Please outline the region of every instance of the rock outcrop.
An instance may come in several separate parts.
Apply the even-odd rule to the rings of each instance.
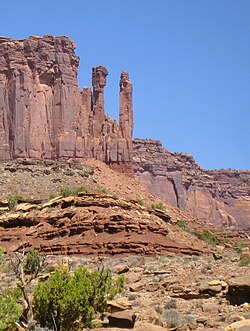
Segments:
[[[194,217],[205,222],[205,224],[219,228],[236,228],[249,230],[250,226],[250,171],[226,170],[220,170],[206,171],[200,168],[191,155],[179,153],[172,153],[164,149],[159,141],[151,140],[142,140],[136,139],[134,142],[134,168],[136,177],[146,184],[150,191],[162,197],[163,200],[189,213]]]
[[[132,86],[127,73],[122,73],[120,83],[120,119],[119,124],[109,118],[104,111],[104,89],[108,72],[106,68],[101,66],[92,69],[92,76],[93,94],[89,87],[79,90],[77,78],[79,58],[74,52],[76,45],[66,37],[55,37],[47,35],[42,38],[33,36],[26,40],[12,40],[8,38],[0,38],[0,160],[9,160],[21,158],[62,160],[76,161],[88,158],[95,158],[128,173],[133,173],[132,158],[133,153],[132,144],[133,117],[132,110]]]
[[[202,243],[195,237],[186,233],[184,240],[182,231],[170,224],[170,216],[165,212],[148,208],[140,205],[136,202],[122,199],[109,195],[94,193],[79,193],[78,196],[58,197],[44,203],[25,202],[17,204],[14,211],[8,210],[8,200],[0,200],[0,225],[0,235],[1,245],[11,251],[37,249],[43,252],[54,254],[81,255],[85,254],[98,255],[113,255],[134,254],[151,255],[171,253],[193,254],[198,255],[207,250]]]

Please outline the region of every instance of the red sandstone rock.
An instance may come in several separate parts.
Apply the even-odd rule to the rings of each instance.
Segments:
[[[190,214],[197,219],[202,220],[201,225],[208,225],[222,229],[238,228],[249,229],[250,225],[250,171],[224,170],[220,170],[206,171],[200,168],[191,155],[179,153],[172,153],[164,149],[159,141],[149,140],[142,140],[136,139],[134,142],[134,164],[135,174],[141,181],[145,183],[151,192],[161,197],[167,202]]]
[[[77,79],[79,60],[74,51],[76,45],[66,37],[55,37],[46,35],[42,38],[33,36],[26,40],[13,40],[6,38],[0,38],[0,160],[22,158],[64,160],[80,160],[93,157],[132,174],[132,129],[133,125],[132,102],[132,86],[128,78],[128,74],[123,74],[123,83],[125,91],[129,88],[130,92],[126,94],[127,98],[123,97],[125,92],[121,94],[121,111],[120,115],[121,121],[120,125],[104,114],[104,88],[106,84],[107,69],[101,66],[92,69],[93,96],[90,88],[86,88],[82,91],[79,90]]]
[[[128,73],[124,72],[121,73],[120,86],[120,120],[119,118],[122,135],[124,138],[128,138],[132,136],[133,130],[133,120],[132,99],[132,85],[130,81]]]
[[[135,202],[116,198],[116,197],[98,194],[78,194],[82,196],[64,198],[58,197],[43,204],[34,204],[22,203],[18,204],[15,211],[8,211],[2,210],[0,217],[0,237],[1,245],[10,250],[29,249],[38,249],[46,253],[75,255],[82,254],[102,255],[106,254],[115,255],[137,254],[150,255],[173,253],[193,254],[198,255],[204,252],[204,247],[197,238],[189,235],[188,240],[182,240],[182,231],[169,224],[170,218],[165,212],[161,215],[151,209],[141,206]]]

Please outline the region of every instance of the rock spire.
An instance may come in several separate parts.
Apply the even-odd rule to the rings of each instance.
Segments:
[[[132,86],[126,73],[122,73],[120,85],[120,121],[119,125],[104,113],[104,89],[108,72],[106,68],[102,66],[92,68],[92,77],[93,93],[88,86],[81,91],[78,86],[77,77],[79,62],[79,58],[75,53],[75,43],[66,37],[55,37],[47,35],[43,37],[30,36],[27,40],[12,40],[8,38],[0,38],[0,160],[7,160],[23,158],[40,159],[48,159],[64,161],[79,161],[89,158],[95,158],[123,171],[133,174],[132,159],[133,155],[132,140],[133,119],[132,106]]]

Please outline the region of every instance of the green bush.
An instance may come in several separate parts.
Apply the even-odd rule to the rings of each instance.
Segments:
[[[143,199],[137,198],[135,200],[139,205],[144,206],[145,203]]]
[[[177,226],[182,229],[185,230],[187,226],[186,225],[185,221],[181,219],[178,219],[176,223]]]
[[[40,261],[40,257],[37,251],[31,250],[33,251],[30,251],[26,254],[24,262],[24,267],[23,265],[24,272],[26,275],[30,275],[35,273],[37,272],[35,271],[39,269]]]
[[[0,331],[8,331],[12,329],[15,325],[15,323],[19,318],[21,315],[21,313],[17,303],[16,303],[15,299],[10,296],[4,296],[0,293]]]
[[[61,194],[63,197],[74,196],[75,194],[75,190],[73,190],[69,188],[62,188],[61,190]]]
[[[163,203],[161,201],[160,203],[156,203],[151,205],[151,208],[155,210],[158,210],[156,209],[163,211],[165,211],[165,207]]]
[[[124,278],[120,277],[117,281],[113,280],[109,271],[103,269],[96,271],[89,271],[85,268],[81,267],[75,270],[74,274],[70,274],[68,268],[62,266],[54,271],[48,281],[40,284],[35,288],[34,295],[34,307],[35,317],[42,327],[53,327],[57,330],[77,330],[84,327],[91,327],[93,319],[96,317],[96,313],[103,313],[107,308],[107,300],[111,299],[123,289]]]
[[[84,187],[82,186],[75,189],[72,189],[67,187],[65,188],[61,188],[61,194],[63,197],[74,196],[81,192],[82,192],[86,193],[87,191],[88,190]]]
[[[94,192],[99,193],[107,194],[108,193],[106,189],[104,188],[103,188],[99,187],[101,188],[96,188],[94,191]]]
[[[246,266],[250,265],[250,257],[246,256],[242,256],[240,259],[240,266]]]
[[[219,242],[217,236],[213,233],[209,231],[203,231],[203,232],[199,234],[199,238],[207,243],[207,244],[212,245],[217,245]]]
[[[23,199],[23,197],[21,196],[8,196],[7,201],[8,199],[8,206],[9,210],[15,210],[16,207],[18,203],[18,201]]]
[[[84,192],[82,193],[85,193],[87,192],[87,190],[84,186],[80,186],[82,187],[79,187],[75,190],[76,194]]]

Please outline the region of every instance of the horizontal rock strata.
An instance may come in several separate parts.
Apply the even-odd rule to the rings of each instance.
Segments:
[[[168,224],[170,217],[165,213],[159,210],[155,211],[142,206],[132,201],[128,201],[111,196],[99,194],[83,194],[64,198],[59,197],[42,204],[26,203],[19,203],[14,211],[9,211],[3,207],[8,205],[7,201],[2,201],[2,213],[0,217],[0,231],[1,245],[12,251],[21,250],[37,249],[45,253],[74,255],[83,254],[93,254],[100,255],[104,254],[115,255],[132,254],[153,255],[173,252],[178,253],[199,255],[204,251],[204,247],[200,244],[199,240],[191,237],[187,240],[176,240],[176,234],[173,230],[173,226]]]
[[[191,155],[180,153],[172,153],[163,148],[159,141],[151,140],[142,140],[136,139],[134,142],[134,169],[136,177],[147,185],[150,191],[160,196],[167,202],[189,213],[194,217],[201,220],[205,220],[207,225],[228,228],[234,228],[243,229],[248,232],[250,228],[250,171],[224,170],[220,170],[206,171],[200,168]]]

